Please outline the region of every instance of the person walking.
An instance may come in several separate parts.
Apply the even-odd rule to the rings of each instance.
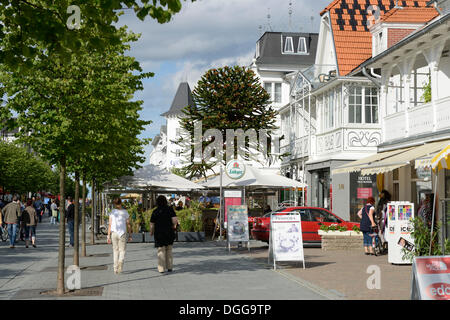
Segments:
[[[377,205],[375,221],[379,229],[379,233],[381,241],[382,241],[383,247],[386,251],[387,247],[386,229],[387,221],[387,206],[390,201],[391,201],[391,197],[390,193],[386,190],[382,190],[380,194],[380,198]]]
[[[54,225],[56,225],[58,214],[58,207],[54,199],[52,199],[52,202],[50,207],[51,213],[50,223]]]
[[[14,195],[12,201],[12,202],[6,205],[3,209],[4,221],[7,225],[8,232],[10,241],[10,248],[15,248],[16,237],[21,216],[21,212],[20,207],[19,200],[18,196]]]
[[[73,203],[73,199],[70,197],[68,197],[68,203],[66,217],[66,221],[69,233],[70,239],[69,243],[72,248],[74,245],[74,210],[75,208]]]
[[[30,198],[27,202],[26,207],[22,214],[22,222],[24,227],[25,233],[25,247],[28,248],[30,235],[31,235],[32,245],[35,249],[36,247],[35,241],[36,237],[36,228],[38,221],[38,217],[36,211],[32,205],[32,201]]]
[[[33,202],[33,206],[36,211],[36,212],[38,216],[39,222],[40,224],[42,220],[43,210],[43,204],[40,198],[41,197],[37,197],[37,199]]]
[[[158,264],[158,271],[163,274],[165,271],[172,272],[173,268],[173,261],[172,250],[175,237],[175,232],[178,221],[175,212],[172,207],[169,206],[165,196],[159,196],[156,201],[157,207],[153,212],[150,221],[150,235],[154,235],[155,243],[155,247],[157,248]]]
[[[109,216],[109,223],[107,239],[109,245],[112,241],[113,248],[114,270],[114,274],[118,274],[122,273],[126,249],[127,235],[128,230],[128,241],[132,241],[131,235],[132,231],[130,223],[129,215],[126,209],[122,206],[122,202],[120,198],[114,200],[115,208],[111,212]]]
[[[374,255],[372,244],[372,237],[369,235],[374,232],[377,227],[374,217],[375,208],[374,207],[375,201],[373,197],[369,197],[366,204],[363,208],[359,210],[358,215],[361,219],[360,225],[360,229],[363,233],[363,242],[366,255]]]

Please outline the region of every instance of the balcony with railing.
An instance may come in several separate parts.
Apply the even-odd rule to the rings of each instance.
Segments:
[[[436,132],[442,131],[450,128],[450,96],[441,99],[410,108],[403,111],[386,116],[384,120],[385,136],[385,141],[399,140],[400,139]]]

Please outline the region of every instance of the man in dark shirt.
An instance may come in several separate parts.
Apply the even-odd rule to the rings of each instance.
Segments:
[[[74,208],[73,199],[70,197],[68,197],[68,205],[66,213],[66,220],[69,232],[70,238],[70,246],[74,247]]]

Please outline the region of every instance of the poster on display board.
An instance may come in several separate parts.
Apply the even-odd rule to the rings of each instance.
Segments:
[[[414,240],[411,234],[413,230],[413,226],[411,221],[414,217],[414,204],[409,202],[390,202],[387,209],[388,213],[387,239],[388,243],[388,262],[392,264],[411,264],[413,260],[407,259],[403,259],[404,254],[403,249],[412,252],[414,249]]]
[[[231,242],[247,242],[247,246],[250,251],[249,240],[248,213],[247,205],[229,205],[228,208],[227,224],[228,226],[227,231],[228,247],[230,251]]]
[[[415,257],[413,263],[412,271],[411,300],[450,300],[450,256],[430,256],[426,257]]]
[[[227,227],[227,223],[228,207],[234,205],[241,205],[242,203],[242,191],[240,190],[224,190],[224,214],[225,212],[224,219],[224,225],[226,229]]]
[[[300,215],[271,215],[271,222],[269,242],[269,250],[272,254],[273,257],[274,269],[276,269],[276,261],[303,261],[303,267],[305,270],[305,265],[303,247],[303,243],[301,223],[301,219]],[[268,257],[270,258],[270,252]]]

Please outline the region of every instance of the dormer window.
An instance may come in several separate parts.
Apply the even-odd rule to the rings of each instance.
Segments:
[[[286,37],[284,48],[284,53],[294,53],[293,37]]]
[[[307,53],[306,40],[304,37],[300,37],[299,40],[298,49],[298,53]]]
[[[260,54],[260,42],[258,41],[256,45],[256,58],[259,58]]]

